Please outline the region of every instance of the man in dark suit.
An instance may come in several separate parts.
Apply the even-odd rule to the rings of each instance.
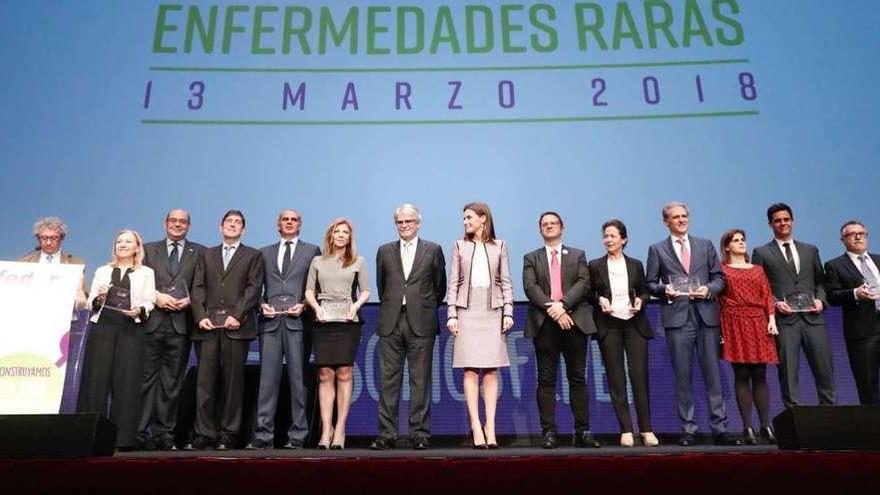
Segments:
[[[185,375],[190,346],[189,336],[193,329],[189,292],[192,287],[196,265],[204,247],[186,239],[190,224],[190,215],[186,210],[173,209],[165,217],[166,239],[144,245],[144,264],[154,270],[157,293],[155,306],[144,326],[146,335],[143,368],[141,398],[143,407],[138,430],[140,444],[147,450],[178,450],[174,440],[180,395]]]
[[[255,310],[259,303],[263,279],[263,259],[259,251],[240,243],[245,229],[245,217],[239,210],[230,210],[223,217],[220,227],[223,244],[204,250],[196,267],[191,295],[193,315],[198,327],[193,333],[198,359],[196,403],[195,437],[186,449],[200,450],[214,446],[219,450],[234,448],[240,430],[244,384],[244,370],[249,344],[258,335]]]
[[[677,412],[681,423],[680,446],[695,445],[698,426],[694,419],[693,387],[691,366],[695,346],[706,385],[710,416],[710,424],[715,443],[721,445],[740,445],[741,441],[730,436],[727,431],[727,420],[719,370],[720,337],[718,304],[714,299],[724,290],[724,279],[717,253],[711,241],[689,235],[689,211],[684,203],[670,202],[662,209],[662,218],[670,233],[669,237],[650,246],[647,259],[646,278],[648,289],[652,295],[661,299],[661,319],[666,335],[675,375]],[[685,279],[684,285],[672,281]]]
[[[835,404],[835,393],[830,342],[826,330],[822,311],[826,305],[824,273],[818,250],[815,246],[793,240],[792,232],[794,220],[791,208],[782,202],[770,206],[767,211],[768,222],[775,237],[767,244],[754,249],[751,262],[764,268],[776,301],[776,320],[779,332],[776,339],[779,362],[778,368],[783,402],[788,407],[800,404],[798,378],[800,352],[802,347],[813,373],[820,404]],[[794,292],[806,293],[813,299],[813,306],[807,311],[794,311],[787,301]]]
[[[302,218],[298,211],[287,209],[279,213],[277,223],[280,241],[260,249],[264,268],[264,287],[261,307],[262,317],[260,325],[260,352],[261,364],[256,423],[254,439],[246,448],[254,450],[273,448],[275,419],[282,370],[286,370],[289,383],[291,422],[284,449],[298,449],[302,447],[308,433],[308,424],[306,414],[306,386],[304,377],[308,359],[304,339],[310,320],[304,304],[304,292],[310,264],[313,258],[320,255],[320,248],[299,239]]]
[[[375,450],[386,450],[394,447],[397,441],[399,400],[405,360],[409,363],[411,397],[409,411],[409,434],[415,449],[422,450],[429,448],[433,350],[438,332],[437,308],[444,298],[446,291],[445,259],[440,245],[418,238],[421,218],[418,209],[409,203],[396,208],[394,215],[399,240],[382,245],[377,252],[377,284],[380,301],[378,326],[381,382],[381,392],[378,410],[379,420],[379,434],[369,447]]]
[[[850,220],[841,227],[841,240],[847,250],[843,255],[830,261],[825,264],[827,296],[832,305],[842,306],[844,337],[851,368],[857,387],[860,403],[864,405],[880,405],[880,339],[880,256],[868,252],[868,231],[865,225],[857,220]]]
[[[543,437],[542,447],[549,449],[557,447],[556,410],[556,388],[560,354],[564,357],[570,392],[570,403],[574,420],[574,446],[579,447],[602,447],[589,430],[588,398],[585,373],[589,335],[596,333],[596,327],[586,302],[589,285],[588,267],[584,251],[562,244],[564,225],[560,215],[555,212],[545,212],[539,216],[539,229],[544,241],[544,246],[524,256],[523,287],[529,302],[525,336],[533,339],[538,369],[537,401]]]
[[[62,245],[67,233],[67,225],[63,220],[57,217],[45,217],[39,219],[34,223],[33,232],[37,242],[36,248],[32,251],[19,258],[18,262],[41,263],[52,264],[50,263],[85,265],[84,260],[62,249]],[[88,288],[83,274],[80,286],[76,293],[73,320],[77,319],[77,311],[85,309],[87,305],[87,296]]]

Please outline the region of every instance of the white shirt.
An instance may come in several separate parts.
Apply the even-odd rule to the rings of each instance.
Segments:
[[[49,255],[41,250],[40,255],[39,263],[43,263],[60,264],[61,262],[62,251],[60,250],[53,254]],[[49,260],[48,256],[52,256],[51,261]]]
[[[782,241],[778,239],[775,239],[782,253],[784,258],[786,258],[786,251],[783,245],[785,243],[789,243],[796,270],[796,274],[800,272],[800,264],[798,252],[793,239],[789,241]]]
[[[489,271],[489,265],[486,248],[483,242],[475,242],[475,248],[472,261],[471,278],[471,287],[478,288],[489,288],[491,285],[491,279]]]
[[[562,245],[561,243],[556,246],[545,245],[545,249],[547,258],[548,266],[552,266],[552,251],[555,250],[557,251],[557,260],[560,264],[561,268],[561,259],[563,252]]]
[[[876,280],[880,283],[880,271],[878,271],[878,268],[869,254],[866,251],[864,254],[866,257],[866,263],[869,269],[873,274]],[[857,270],[861,273],[861,261],[858,259],[861,255],[848,251],[846,253],[854,264]],[[854,288],[853,293],[856,298],[858,297],[856,292],[858,288]]]
[[[221,262],[223,260],[224,270],[228,267],[227,263],[231,261],[236,251],[240,245],[240,241],[233,244],[229,244],[223,243],[221,253]],[[227,251],[230,253],[227,255]],[[225,258],[228,256],[228,260]]]
[[[682,239],[687,248],[688,253],[692,254],[691,245],[690,247],[689,238],[687,234],[683,235],[685,236],[679,237],[674,235],[670,236],[675,252],[680,262],[681,262],[682,245],[678,241]],[[689,270],[691,267],[684,267]],[[684,265],[683,261],[682,263],[683,267]]]
[[[166,238],[166,251],[169,259],[173,250],[173,242],[177,242],[178,246],[178,260],[179,262],[186,242],[185,238],[178,241],[173,241],[173,240]]]
[[[286,246],[285,244],[288,240],[283,238],[279,241],[279,247],[277,259],[277,263],[279,271],[283,273],[283,268],[284,255],[286,250]],[[290,254],[291,260],[298,242],[298,237],[293,237],[295,238],[290,239],[291,244],[290,247]]]
[[[611,298],[612,316],[622,320],[627,320],[635,316],[629,311],[630,303],[628,276],[625,258],[621,257],[618,259],[607,258],[607,264],[611,294]]]

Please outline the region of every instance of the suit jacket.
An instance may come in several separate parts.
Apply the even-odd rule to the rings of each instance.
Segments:
[[[578,329],[585,334],[596,333],[596,327],[586,302],[591,283],[584,250],[562,245],[560,251],[560,265],[562,278],[563,304]],[[534,338],[547,318],[547,303],[551,302],[550,271],[545,246],[524,255],[523,263],[523,287],[529,302],[525,332],[525,337]]]
[[[65,264],[70,264],[85,265],[84,259],[73,255],[61,249],[60,263]],[[19,258],[19,262],[39,263],[40,260],[41,252],[39,248],[26,254]],[[84,274],[81,280],[81,289],[84,296],[87,296],[88,290]],[[75,309],[85,309],[79,307]]]
[[[241,243],[235,251],[225,271],[223,267],[222,252],[223,244],[203,250],[196,267],[191,294],[191,309],[196,323],[209,316],[209,310],[216,308],[226,308],[232,316],[242,324],[236,331],[228,329],[205,331],[195,326],[191,337],[195,340],[205,340],[210,338],[210,332],[223,331],[229,339],[253,340],[257,334],[255,309],[259,304],[263,280],[263,259],[258,250]]]
[[[794,241],[794,247],[797,251],[800,263],[800,271],[796,276],[790,269],[782,250],[775,239],[764,245],[754,248],[752,256],[752,263],[762,266],[766,274],[776,301],[783,301],[786,293],[795,290],[812,291],[815,299],[821,300],[826,307],[825,277],[817,247],[813,245]],[[799,318],[803,318],[811,324],[824,324],[824,316],[820,313],[804,312],[787,315],[776,312],[776,322],[784,324],[791,324]]]
[[[591,289],[588,294],[588,298],[593,307],[593,316],[601,339],[613,325],[616,318],[602,312],[599,303],[599,297],[605,297],[610,301],[612,296],[609,273],[607,263],[608,255],[589,261],[589,271],[591,283]],[[642,309],[631,318],[638,332],[647,339],[652,339],[654,335],[645,313],[645,309],[649,295],[645,279],[644,269],[641,261],[624,255],[628,281],[628,287],[631,294],[634,290],[635,296],[643,301]]]
[[[651,245],[648,253],[646,279],[648,290],[650,294],[664,301],[661,305],[661,320],[664,328],[677,328],[683,326],[687,321],[690,304],[695,304],[700,317],[706,325],[715,326],[719,325],[719,306],[716,299],[724,289],[724,279],[719,260],[713,244],[709,240],[689,235],[691,263],[690,271],[686,272],[676,254],[670,237]],[[665,294],[666,286],[670,275],[684,276],[688,275],[700,278],[700,282],[709,288],[709,296],[705,299],[693,301],[686,297],[677,297],[669,301]]]
[[[159,292],[173,284],[185,283],[188,291],[192,290],[195,270],[199,257],[205,247],[187,240],[180,254],[179,269],[176,275],[172,273],[170,260],[168,255],[166,239],[144,244],[144,265],[153,269],[155,276],[155,286]],[[145,330],[148,334],[153,332],[161,325],[163,321],[170,320],[175,333],[183,335],[189,333],[193,327],[192,314],[190,310],[176,311],[167,311],[156,306],[145,323]]]
[[[284,249],[280,242],[266,246],[260,249],[263,266],[263,286],[262,302],[268,303],[273,298],[283,295],[290,296],[297,303],[302,303],[304,299],[304,293],[310,265],[313,258],[321,254],[320,249],[315,245],[298,240],[286,273],[282,273],[278,266],[279,251]],[[311,314],[307,309],[298,317],[283,315],[278,315],[273,318],[262,319],[259,329],[261,333],[273,332],[283,327],[289,330],[302,331],[311,321]]]
[[[844,338],[849,339],[863,339],[880,332],[880,315],[877,311],[873,300],[858,300],[854,294],[854,289],[864,284],[864,277],[849,255],[845,254],[830,261],[825,264],[826,286],[828,301],[833,305],[842,306]],[[876,266],[880,267],[880,256],[868,253]]]
[[[130,291],[130,296],[132,308],[143,307],[148,317],[154,306],[155,294],[155,284],[154,273],[152,269],[143,265],[129,273]],[[100,267],[96,270],[91,287],[91,294],[93,294],[88,300],[88,306],[92,308],[92,303],[95,297],[98,292],[98,288],[103,285],[109,286],[111,283],[112,274],[114,267],[108,264]],[[90,319],[92,322],[97,323],[104,307],[94,312]],[[138,316],[133,320],[138,323],[142,323],[142,319]]]
[[[408,278],[404,276],[399,240],[382,245],[377,252],[377,284],[380,303],[379,310],[378,332],[381,337],[390,335],[396,324],[400,314],[404,296],[406,297],[406,316],[409,326],[418,337],[431,337],[437,334],[439,330],[436,310],[446,294],[446,271],[445,260],[441,246],[419,238]]]
[[[458,308],[468,308],[473,256],[477,245],[474,241],[456,240],[454,244],[451,269],[447,292],[448,318],[457,317]],[[491,309],[502,308],[504,316],[513,316],[513,293],[509,265],[509,259],[506,244],[503,240],[496,239],[493,243],[483,243],[488,259],[491,284]]]

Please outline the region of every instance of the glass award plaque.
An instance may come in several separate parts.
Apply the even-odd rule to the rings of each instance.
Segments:
[[[187,286],[185,282],[181,281],[176,283],[167,285],[160,288],[159,292],[166,294],[171,297],[177,300],[185,299],[189,297],[189,294]]]
[[[669,275],[669,283],[677,293],[684,295],[692,295],[697,293],[701,285],[699,277],[686,275]]]
[[[127,311],[132,309],[131,302],[131,297],[130,290],[119,286],[109,286],[108,292],[105,297],[104,307],[119,311]]]
[[[865,285],[869,296],[873,297],[877,297],[880,293],[880,285],[876,282],[867,282],[866,280]]]
[[[282,313],[286,312],[296,305],[297,303],[293,297],[288,295],[280,295],[269,299],[268,303],[273,309],[277,313]]]
[[[216,328],[225,328],[227,316],[229,316],[228,310],[224,308],[213,308],[208,311],[208,316],[212,325]]]
[[[808,312],[814,310],[814,298],[812,293],[808,291],[792,291],[784,294],[784,302],[790,307],[793,312]]]
[[[353,320],[348,317],[352,304],[351,300],[346,298],[347,299],[325,299],[320,302],[324,315],[324,321],[329,322],[338,322],[357,321],[357,316],[355,316]]]

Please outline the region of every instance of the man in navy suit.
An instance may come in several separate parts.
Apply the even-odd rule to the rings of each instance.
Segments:
[[[261,306],[262,320],[260,324],[260,349],[261,365],[256,424],[253,441],[245,448],[256,450],[273,447],[275,418],[282,370],[286,369],[290,392],[291,423],[284,449],[298,449],[302,447],[308,432],[308,424],[305,410],[306,392],[304,376],[307,364],[304,336],[310,322],[303,299],[309,267],[312,259],[320,254],[320,248],[299,239],[302,217],[296,210],[286,209],[279,213],[277,223],[280,241],[262,248],[261,252],[264,266],[264,288]]]
[[[693,445],[698,427],[694,419],[694,410],[691,367],[694,347],[696,348],[707,391],[711,427],[715,443],[722,445],[738,445],[743,443],[727,434],[727,420],[720,378],[719,361],[720,336],[718,303],[714,299],[724,290],[724,279],[716,251],[711,241],[688,235],[689,211],[684,203],[672,202],[663,207],[662,217],[670,232],[669,237],[650,246],[648,254],[646,279],[649,292],[654,296],[662,299],[661,318],[666,334],[675,375],[677,408],[682,430],[679,444],[683,446]],[[688,281],[685,287],[671,282],[683,278]]]
[[[842,306],[844,336],[851,369],[854,376],[861,405],[880,405],[880,321],[880,291],[877,286],[880,282],[880,256],[868,252],[868,231],[864,224],[856,219],[845,223],[841,229],[841,240],[847,250],[843,255],[830,261],[825,264],[827,296],[832,305]]]

